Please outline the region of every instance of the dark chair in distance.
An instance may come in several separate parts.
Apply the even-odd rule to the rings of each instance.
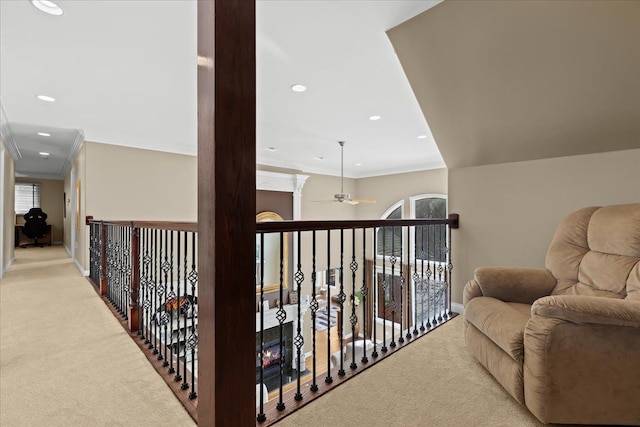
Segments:
[[[29,212],[23,215],[25,222],[22,228],[23,234],[31,239],[35,239],[33,243],[20,245],[23,249],[30,245],[42,247],[45,245],[38,242],[38,240],[44,237],[48,233],[49,229],[48,225],[46,221],[48,215],[39,208],[31,208]]]

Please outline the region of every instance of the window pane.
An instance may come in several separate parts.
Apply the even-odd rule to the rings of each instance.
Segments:
[[[15,183],[15,213],[22,215],[28,212],[31,208],[40,207],[40,184],[26,183]]]
[[[428,225],[415,228],[416,256],[417,259],[424,259],[425,261],[446,262],[446,235],[447,231],[445,225]],[[417,219],[443,219],[447,218],[446,203],[446,199],[437,197],[419,199],[415,201],[415,210]]]
[[[392,254],[398,257],[401,255],[402,241],[402,227],[383,227],[378,229],[377,228],[376,237],[377,240],[376,245],[376,254],[379,256],[391,256]],[[401,206],[399,206],[387,216],[386,219],[402,219],[402,213]]]

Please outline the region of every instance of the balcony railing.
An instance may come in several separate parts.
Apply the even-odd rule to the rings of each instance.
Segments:
[[[256,293],[256,421],[258,425],[270,425],[349,378],[368,368],[451,318],[451,230],[458,227],[457,214],[446,219],[416,220],[318,221],[256,222],[255,285]],[[90,278],[150,360],[197,421],[198,332],[197,225],[193,223],[90,221]]]

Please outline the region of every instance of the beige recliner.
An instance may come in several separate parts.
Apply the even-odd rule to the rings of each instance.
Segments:
[[[559,225],[546,256],[545,269],[502,267],[483,267],[476,269],[473,280],[467,283],[464,292],[464,314],[465,338],[469,350],[518,402],[525,405],[540,421],[547,423],[640,425],[640,204],[585,208],[572,213]]]

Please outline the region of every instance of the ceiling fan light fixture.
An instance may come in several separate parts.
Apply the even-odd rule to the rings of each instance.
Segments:
[[[38,9],[43,12],[51,15],[58,16],[63,15],[63,10],[55,3],[51,1],[47,0],[31,0],[32,5]]]

